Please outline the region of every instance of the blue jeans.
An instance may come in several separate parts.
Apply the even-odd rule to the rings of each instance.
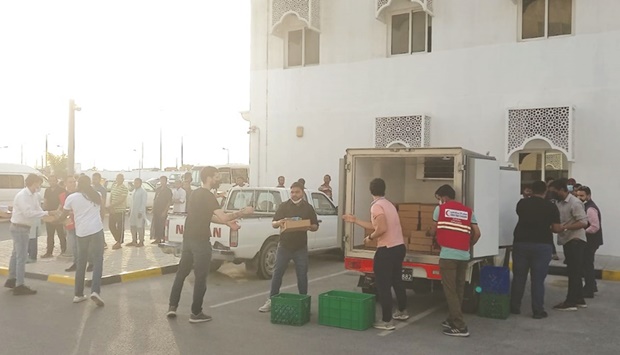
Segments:
[[[16,286],[24,285],[25,271],[25,267],[28,255],[29,237],[31,228],[19,225],[11,224],[9,229],[13,240],[13,251],[10,259],[9,272],[9,279],[16,279]]]
[[[73,258],[73,263],[77,265],[78,246],[77,243],[76,237],[75,230],[67,229],[66,232],[66,236],[67,244],[71,249],[72,254]]]
[[[513,275],[511,295],[511,308],[514,310],[520,310],[522,298],[524,294],[527,278],[529,272],[531,279],[531,288],[532,310],[534,314],[541,314],[544,310],[544,300],[545,288],[544,283],[548,272],[552,254],[552,245],[548,244],[534,243],[515,243],[513,246]]]
[[[205,238],[201,239],[197,238],[184,238],[183,243],[183,249],[178,270],[175,277],[172,288],[169,301],[169,306],[178,307],[183,286],[185,280],[193,268],[195,277],[193,299],[191,310],[194,315],[199,315],[202,311],[202,306],[207,287],[206,282],[209,271],[212,254],[212,248],[209,239]]]
[[[77,265],[75,279],[75,296],[84,296],[84,285],[87,261],[90,257],[93,264],[93,269],[91,291],[100,294],[103,261],[104,239],[104,233],[102,229],[101,231],[91,235],[83,237],[77,237],[78,252]]]
[[[275,270],[272,278],[270,296],[272,297],[280,293],[280,289],[284,274],[290,261],[293,260],[295,264],[299,294],[306,295],[308,288],[308,251],[307,247],[293,251],[286,248],[281,245],[279,245],[277,249]]]

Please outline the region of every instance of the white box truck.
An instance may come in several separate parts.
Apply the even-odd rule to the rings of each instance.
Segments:
[[[399,211],[406,244],[413,231],[422,236],[432,221],[432,211],[437,204],[435,192],[442,184],[450,184],[456,190],[456,199],[473,209],[481,231],[481,238],[471,251],[463,308],[470,313],[476,310],[478,299],[476,290],[481,265],[504,263],[505,248],[512,244],[513,232],[517,219],[515,208],[520,196],[520,174],[515,168],[502,168],[494,157],[476,153],[460,148],[370,148],[366,149],[348,149],[342,165],[344,176],[341,182],[340,214],[352,214],[363,220],[370,220],[370,206],[372,199],[369,190],[369,182],[376,177],[384,179],[387,187],[386,198],[399,207],[420,205],[419,214],[404,220],[405,212]],[[373,258],[376,248],[364,244],[363,240],[367,232],[361,227],[345,222],[341,227],[345,257],[345,269],[361,272],[358,285],[365,292],[374,292]],[[441,278],[439,267],[439,251],[430,247],[425,251],[415,245],[408,245],[408,251],[403,265],[402,278],[408,287],[417,292],[430,291]]]

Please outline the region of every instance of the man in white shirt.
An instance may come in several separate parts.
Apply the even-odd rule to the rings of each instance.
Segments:
[[[142,181],[139,177],[134,180],[134,188],[132,204],[130,211],[130,228],[132,236],[132,242],[125,245],[127,246],[144,247],[144,242],[145,230],[146,214],[147,194],[142,185]]]
[[[41,207],[38,192],[42,182],[42,178],[34,174],[29,174],[25,181],[26,187],[17,194],[13,202],[13,210],[11,218],[10,232],[13,240],[13,249],[10,261],[9,270],[9,279],[5,282],[5,287],[13,289],[13,295],[32,295],[38,293],[24,284],[25,271],[25,267],[28,255],[29,236],[31,227],[36,224],[39,217],[45,222],[52,222],[55,218],[55,211],[44,211]]]
[[[174,184],[173,195],[173,213],[186,213],[186,193],[185,189],[183,189],[181,180],[176,180]]]

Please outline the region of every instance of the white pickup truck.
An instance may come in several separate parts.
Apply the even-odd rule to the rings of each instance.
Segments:
[[[279,230],[272,227],[272,221],[275,213],[279,206],[290,198],[288,189],[282,188],[238,187],[230,190],[227,197],[223,203],[223,210],[227,212],[234,212],[248,206],[254,207],[255,214],[237,220],[240,229],[234,231],[227,225],[211,223],[212,233],[211,243],[213,248],[211,271],[217,270],[224,261],[230,261],[236,264],[245,263],[247,270],[255,271],[260,278],[271,279],[275,266],[276,251],[279,238]],[[308,244],[309,252],[314,253],[341,248],[341,240],[338,236],[338,211],[329,198],[321,192],[313,190],[306,190],[305,195],[316,211],[319,222],[319,231],[308,233]],[[164,252],[177,254],[182,250],[183,231],[186,214],[169,214],[166,224],[166,242],[159,245]]]

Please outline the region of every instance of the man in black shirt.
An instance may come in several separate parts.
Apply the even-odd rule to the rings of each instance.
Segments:
[[[297,182],[292,184],[290,192],[291,199],[281,204],[274,216],[272,226],[276,229],[281,227],[287,219],[296,218],[303,220],[310,220],[311,225],[307,230],[301,231],[284,232],[280,236],[279,244],[277,249],[275,270],[272,277],[270,298],[280,293],[283,276],[291,259],[295,262],[297,279],[299,293],[303,295],[307,294],[308,282],[307,274],[308,270],[308,264],[307,231],[314,232],[318,230],[318,219],[313,207],[303,198],[304,194],[304,188],[301,183]],[[271,309],[271,298],[263,306],[259,308],[259,312],[269,312]]]
[[[212,252],[210,241],[212,220],[217,223],[228,223],[241,216],[254,213],[250,206],[238,212],[230,213],[223,212],[211,190],[219,188],[219,176],[215,167],[204,167],[199,174],[202,184],[201,188],[194,190],[187,206],[187,217],[185,221],[183,236],[183,249],[178,269],[171,292],[167,317],[172,318],[176,317],[176,313],[185,279],[193,268],[195,277],[193,300],[189,322],[198,323],[210,321],[212,318],[202,312],[203,299],[206,291],[206,281],[211,260]]]
[[[559,211],[555,204],[545,199],[546,185],[542,180],[532,183],[532,196],[519,201],[516,208],[519,219],[514,231],[513,254],[513,274],[511,304],[511,313],[520,314],[521,301],[523,296],[529,270],[531,278],[532,306],[533,318],[538,319],[546,318],[547,314],[544,309],[544,282],[547,275],[552,253],[553,237],[552,232],[558,233],[563,230],[560,220]]]
[[[55,234],[57,232],[61,247],[61,253],[64,254],[66,250],[66,234],[62,223],[54,222],[46,222],[47,242],[47,249],[45,254],[40,257],[43,258],[50,258],[53,256],[54,244],[55,240],[54,239]],[[49,181],[50,187],[45,190],[43,208],[46,211],[54,211],[58,209],[60,205],[60,196],[67,191],[59,185],[57,177],[53,175],[49,175]]]
[[[168,179],[166,176],[160,176],[160,185],[156,190],[153,206],[153,213],[151,235],[151,239],[156,239],[151,244],[158,244],[164,240],[165,224],[168,212],[172,202],[173,194],[167,183]]]

